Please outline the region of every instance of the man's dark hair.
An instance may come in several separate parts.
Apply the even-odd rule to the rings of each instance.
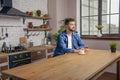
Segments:
[[[66,25],[70,22],[75,21],[73,18],[66,18],[64,24],[65,25]]]

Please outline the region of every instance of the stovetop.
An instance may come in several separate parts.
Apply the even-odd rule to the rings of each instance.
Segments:
[[[28,50],[23,46],[16,46],[14,47],[9,47],[3,48],[1,52],[4,53],[10,53],[23,51]]]

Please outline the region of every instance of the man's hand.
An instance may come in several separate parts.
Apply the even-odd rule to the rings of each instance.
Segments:
[[[81,51],[79,50],[74,50],[75,53],[79,53]]]

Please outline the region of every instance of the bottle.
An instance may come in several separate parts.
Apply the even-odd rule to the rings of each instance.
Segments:
[[[44,45],[48,44],[47,43],[47,38],[45,36],[44,41]]]
[[[6,42],[3,42],[2,47],[2,52],[5,52],[6,44]]]
[[[33,42],[34,41],[30,40],[29,45],[29,47],[33,47]]]
[[[9,48],[9,52],[12,52],[12,47],[10,43]]]

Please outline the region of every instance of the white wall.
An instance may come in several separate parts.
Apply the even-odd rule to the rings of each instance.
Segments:
[[[42,24],[43,21],[39,19],[31,19],[33,18],[26,19],[26,23],[24,25],[23,22],[23,18],[21,17],[15,17],[11,16],[13,17],[7,16],[0,16],[0,37],[1,35],[1,27],[3,27],[4,31],[4,35],[5,33],[5,28],[8,28],[8,31],[9,37],[4,40],[0,40],[0,50],[1,48],[1,47],[4,41],[6,41],[8,43],[13,45],[14,46],[18,45],[19,43],[19,38],[24,36],[26,32],[22,30],[24,29],[22,28],[27,28],[27,24],[29,21],[33,22],[33,24],[38,26]],[[47,0],[34,0],[36,1],[32,0],[13,0],[13,7],[18,9],[24,12],[29,11],[34,11],[38,9],[42,10],[42,13],[46,14],[47,12],[48,14]],[[43,44],[41,43],[44,37],[44,33],[45,32],[41,31],[39,36],[31,36],[28,40],[28,41],[31,40],[34,42],[34,45],[39,45]],[[36,32],[38,33],[37,30]]]
[[[48,12],[52,19],[50,21],[50,26],[52,26],[53,30],[52,28],[52,33],[56,33],[59,29],[62,24],[61,21],[62,20],[67,17],[68,17],[68,0],[48,0]]]
[[[52,26],[52,31],[51,32],[53,33],[57,31],[57,26],[56,28],[57,24],[57,20],[56,15],[57,17],[57,9],[56,4],[57,6],[56,1],[57,0],[48,0],[48,14],[50,15],[51,19],[49,21],[51,28]]]
[[[74,18],[76,21],[76,13],[77,15],[76,10],[76,0],[48,0],[48,7],[49,11],[48,12],[53,19],[51,19],[50,24],[51,26],[55,26],[55,28],[53,27],[52,33],[54,33],[58,31],[61,25],[62,25],[64,24],[60,21],[62,20],[69,17]]]
[[[109,45],[110,42],[112,41],[116,41],[117,43],[117,50],[120,50],[120,41],[118,40],[93,40],[87,39],[83,39],[84,42],[86,46],[88,46],[90,48],[97,49],[106,50],[110,50]]]
[[[78,33],[80,33],[80,0],[76,0],[76,24]]]
[[[68,18],[68,0],[57,0],[57,24],[58,30],[62,24],[63,25],[64,24],[60,21],[66,18],[67,16]]]
[[[76,5],[76,0],[70,0],[66,1],[68,2],[68,8],[67,9],[68,13],[68,17],[70,17],[76,19],[76,11],[77,13]]]
[[[14,7],[21,10],[25,12],[28,11],[34,11],[38,9],[42,10],[42,11],[44,14],[48,12],[47,5],[47,0],[34,0],[36,1],[32,0],[13,0],[13,7]]]

